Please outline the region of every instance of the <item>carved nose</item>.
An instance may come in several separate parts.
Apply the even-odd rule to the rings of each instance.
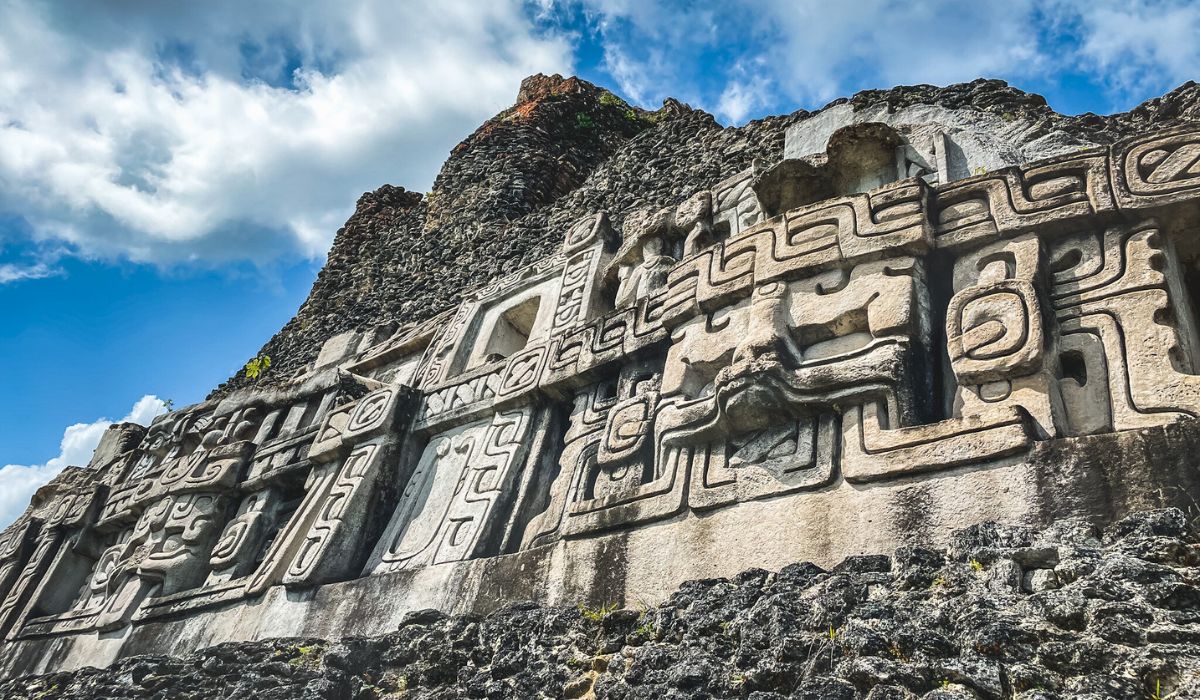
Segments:
[[[765,324],[756,328],[752,325],[748,330],[747,336],[737,347],[733,356],[733,363],[748,362],[765,359],[769,359],[789,365],[797,364],[802,359],[801,351],[792,338],[784,329],[770,327]]]
[[[736,349],[733,358],[733,363],[749,362],[760,359],[768,355],[777,354],[778,339],[774,337],[756,337],[740,343]]]

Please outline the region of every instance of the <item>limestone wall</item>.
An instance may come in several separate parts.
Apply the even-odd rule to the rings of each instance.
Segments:
[[[566,227],[560,252],[470,293],[456,309],[394,334],[349,332],[330,339],[315,361],[281,386],[246,389],[163,416],[148,428],[115,426],[88,469],[71,469],[38,493],[30,510],[0,537],[0,626],[6,675],[100,663],[147,650],[181,652],[218,642],[295,634],[328,637],[385,632],[413,609],[486,612],[507,601],[655,603],[686,579],[885,551],[907,542],[944,540],[950,531],[988,518],[1034,525],[1067,514],[1107,522],[1135,508],[1183,503],[1200,494],[1192,463],[1200,403],[1200,358],[1194,306],[1200,188],[1200,130],[1165,131],[964,178],[951,177],[921,155],[910,134],[873,121],[833,130],[822,153],[756,165],[673,206],[627,214],[618,233],[601,210]]]

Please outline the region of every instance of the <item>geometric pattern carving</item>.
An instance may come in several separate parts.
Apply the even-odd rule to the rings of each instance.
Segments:
[[[386,438],[376,438],[353,448],[332,483],[283,579],[284,585],[309,585],[333,578],[347,572],[360,542],[353,535],[361,532],[367,513],[373,489],[383,469],[383,458]]]
[[[1187,201],[1200,194],[1200,133],[1189,128],[1157,134],[1149,137],[1133,139],[1114,148],[1113,161],[1118,200],[1122,209],[1137,209],[1167,205]]]
[[[1052,254],[1059,260],[1050,297],[1064,338],[1070,339],[1087,383],[1104,388],[1086,396],[1103,401],[1102,405],[1074,405],[1077,422],[1091,423],[1116,431],[1164,424],[1185,416],[1200,416],[1200,378],[1194,372],[1194,332],[1187,324],[1178,299],[1182,292],[1171,289],[1169,273],[1178,274],[1178,263],[1155,221],[1148,221],[1133,226],[1117,225],[1100,234],[1082,234],[1057,243]]]
[[[848,409],[843,417],[842,468],[846,481],[865,482],[951,468],[972,463],[985,464],[989,461],[1025,450],[1031,445],[1032,437],[1025,418],[1017,408],[1007,407],[987,415],[949,419],[931,424],[888,429],[886,419],[889,414],[880,403],[871,403]]]
[[[1104,149],[1092,149],[1020,167],[1005,169],[953,182],[937,188],[932,218],[939,247],[953,248],[976,244],[1033,228],[1051,232],[1088,218],[1111,212],[1115,209],[1108,176],[1108,157]]]
[[[1030,373],[1042,364],[1044,345],[1043,329],[1037,296],[1031,283],[1023,280],[1006,279],[983,286],[971,287],[955,295],[949,302],[947,339],[949,355],[955,375],[965,383],[981,384]]]
[[[402,389],[397,386],[379,388],[355,402],[338,408],[328,414],[317,432],[317,436],[309,452],[309,459],[316,461],[327,461],[343,454],[349,445],[386,432],[392,428],[402,396]]]
[[[771,190],[799,166],[761,173],[759,165],[651,214],[622,213],[628,235],[618,248],[606,213],[584,217],[565,230],[562,251],[465,295],[460,306],[437,319],[270,391],[248,390],[172,413],[152,424],[136,447],[113,440],[96,469],[66,469],[0,539],[0,637],[113,629],[263,593],[274,586],[297,588],[496,555],[668,518],[701,519],[748,501],[812,498],[815,490],[850,493],[940,470],[983,470],[1023,461],[1041,440],[1157,427],[1200,417],[1200,354],[1194,273],[1200,249],[1188,236],[1200,201],[1200,130],[1176,130],[936,185],[914,177],[788,209]],[[407,388],[391,382],[402,360]]]
[[[699,510],[769,497],[773,497],[828,485],[836,473],[836,457],[839,439],[836,417],[832,413],[795,419],[733,437],[707,450],[709,459],[698,464],[690,483],[689,505]]]
[[[599,212],[584,217],[571,226],[564,237],[563,250],[567,255],[586,250],[593,250],[596,243],[601,242],[611,235],[609,220],[606,212]]]
[[[476,557],[489,543],[487,534],[506,519],[506,510],[514,498],[513,487],[523,466],[531,421],[531,413],[527,410],[497,413],[492,419],[461,427],[431,439],[411,475],[391,522],[366,568],[370,572],[379,573]]]

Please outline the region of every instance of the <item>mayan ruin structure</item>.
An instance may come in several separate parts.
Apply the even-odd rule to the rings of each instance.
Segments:
[[[6,678],[112,666],[139,655],[187,656],[221,644],[293,639],[375,638],[418,623],[428,629],[536,605],[602,619],[593,655],[605,663],[549,676],[545,697],[599,694],[608,675],[635,686],[633,651],[609,665],[638,634],[666,645],[686,607],[687,581],[720,581],[728,588],[826,585],[840,575],[865,591],[936,590],[978,585],[1022,606],[1103,569],[1078,567],[1079,551],[1118,551],[1133,533],[1180,543],[1139,586],[1176,585],[1131,619],[1134,636],[1170,626],[1164,645],[1200,642],[1197,539],[1184,514],[1200,496],[1200,88],[1191,84],[1123,115],[1069,117],[998,81],[865,92],[825,108],[729,128],[677,101],[647,113],[579,79],[537,75],[523,83],[517,103],[456,147],[427,196],[388,186],[364,195],[298,316],[264,347],[274,365],[256,381],[239,374],[201,403],[176,409],[148,426],[114,424],[89,464],[69,468],[37,493],[28,511],[0,537],[0,670]],[[610,697],[751,697],[815,697],[864,697],[877,684],[916,696],[952,683],[975,694],[936,697],[1014,697],[1024,688],[1020,668],[1048,668],[1044,697],[1091,697],[1046,659],[1047,640],[1020,665],[996,660],[995,681],[960,659],[990,657],[987,643],[953,647],[960,671],[863,676],[867,645],[799,678],[826,678],[823,692],[776,688],[752,652],[709,675],[736,690],[625,692]],[[809,625],[808,635],[852,638],[849,607]],[[731,615],[703,634],[739,634],[740,645],[770,627]],[[897,645],[874,654],[902,667],[929,653]],[[1178,666],[1134,679],[1183,684]],[[408,671],[404,686],[418,698],[418,673]],[[1066,634],[1104,633],[1058,621]],[[523,697],[512,689],[463,697]]]

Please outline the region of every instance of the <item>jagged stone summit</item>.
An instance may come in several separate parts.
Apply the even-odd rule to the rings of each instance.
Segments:
[[[1200,691],[1200,541],[1183,510],[1197,512],[1200,438],[1200,88],[1191,83],[1124,114],[1065,116],[1000,81],[864,92],[821,109],[729,128],[675,100],[649,113],[577,78],[535,76],[523,82],[517,102],[454,148],[428,196],[389,186],[363,196],[337,240],[306,304],[263,349],[273,365],[256,380],[239,374],[201,402],[142,425],[112,426],[88,466],[65,469],[0,538],[0,673],[11,679],[3,691],[17,697],[175,697],[244,697],[278,685],[314,697],[847,697],[1195,697]],[[226,680],[180,680],[202,668]]]

